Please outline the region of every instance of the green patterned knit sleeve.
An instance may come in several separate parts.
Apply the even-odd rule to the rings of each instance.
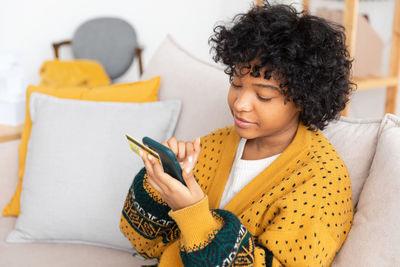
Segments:
[[[122,212],[120,224],[120,230],[130,241],[139,254],[146,258],[159,258],[168,243],[177,238],[179,234],[179,230],[176,224],[168,214],[170,210],[169,206],[164,202],[155,190],[153,190],[147,182],[147,174],[144,167],[135,177],[127,195]]]
[[[221,209],[209,210],[208,199],[206,196],[203,200],[193,205],[180,210],[170,212],[171,217],[175,220],[178,225],[181,232],[180,241],[180,255],[184,266],[279,266],[277,261],[269,250],[260,244],[256,244],[255,239],[236,215],[229,211]]]
[[[198,248],[186,249],[180,251],[182,260],[185,266],[271,266],[280,266],[279,262],[274,257],[271,251],[264,247],[255,243],[254,238],[246,228],[233,213],[223,209],[211,210],[214,218],[220,217],[223,221],[223,226],[214,236],[206,241],[207,245],[199,246]]]

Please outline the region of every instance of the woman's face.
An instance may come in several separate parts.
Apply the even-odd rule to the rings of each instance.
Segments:
[[[243,138],[250,139],[276,137],[298,126],[300,109],[292,101],[285,103],[285,97],[280,91],[279,86],[279,82],[272,77],[268,80],[263,77],[265,75],[260,75],[260,77],[253,77],[248,73],[240,77],[234,75],[228,95],[228,103],[232,114],[234,118],[235,129],[239,136]]]

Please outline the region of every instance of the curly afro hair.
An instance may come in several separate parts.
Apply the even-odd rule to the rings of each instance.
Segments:
[[[336,119],[345,107],[351,92],[355,88],[355,84],[350,81],[350,74],[352,63],[345,42],[344,27],[321,18],[298,11],[290,5],[271,5],[265,0],[263,6],[254,6],[246,13],[238,14],[233,18],[231,26],[217,25],[209,41],[215,62],[221,62],[226,66],[225,71],[232,83],[233,75],[242,74],[243,67],[251,70],[250,74],[255,77],[262,75],[266,79],[270,79],[271,75],[279,82],[282,94],[286,96],[285,101],[293,101],[301,110],[299,120],[311,130],[319,129],[323,130],[330,120]],[[265,70],[263,74],[259,72]]]

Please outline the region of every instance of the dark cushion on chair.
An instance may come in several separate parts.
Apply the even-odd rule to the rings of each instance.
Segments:
[[[125,21],[118,18],[109,18],[103,17],[90,20],[82,24],[76,31],[73,36],[72,45],[73,53],[75,58],[83,58],[96,60],[102,64],[110,78],[113,79],[117,78],[126,72],[132,63],[133,60],[136,53],[137,43],[136,33],[133,27]]]

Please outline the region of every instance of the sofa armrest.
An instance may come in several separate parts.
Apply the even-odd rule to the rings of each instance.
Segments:
[[[18,150],[20,139],[6,142],[0,142],[0,209],[2,210],[9,201],[13,195],[17,185],[18,181]]]

